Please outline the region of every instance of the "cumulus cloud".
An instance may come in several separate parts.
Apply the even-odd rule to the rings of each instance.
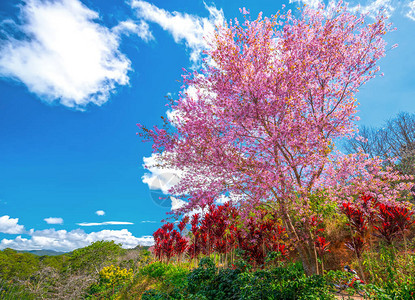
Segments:
[[[408,6],[409,9],[406,15],[409,18],[414,21],[415,21],[415,1],[413,1],[409,3]]]
[[[38,0],[27,0],[21,6],[19,22],[8,20],[3,21],[0,28],[4,37],[0,42],[0,76],[13,79],[23,83],[32,92],[48,103],[58,102],[65,106],[81,109],[89,104],[101,105],[107,101],[117,85],[127,85],[129,81],[128,72],[131,68],[131,62],[119,49],[120,35],[129,32],[134,32],[146,41],[150,40],[152,36],[144,22],[136,24],[130,21],[122,22],[112,30],[95,22],[99,17],[98,13],[88,8],[78,0],[58,0],[54,1]]]
[[[82,226],[95,226],[112,225],[133,225],[135,224],[131,222],[113,221],[109,221],[105,222],[99,222],[101,223],[93,222],[89,222],[77,223],[77,225]]]
[[[48,224],[63,224],[63,220],[62,218],[50,217],[49,218],[45,218],[44,221]]]
[[[47,229],[38,231],[32,230],[29,232],[30,238],[25,238],[21,236],[17,236],[15,239],[3,239],[0,243],[0,249],[11,248],[18,250],[34,250],[47,249],[66,252],[79,248],[87,246],[95,241],[106,240],[122,244],[123,248],[135,248],[137,245],[150,246],[154,244],[154,240],[152,236],[135,237],[127,229],[117,230],[104,230],[96,232],[86,233],[80,229],[69,231],[63,230]]]
[[[97,214],[99,216],[104,216],[105,215],[105,211],[101,210],[98,210],[94,213]]]
[[[143,183],[147,184],[151,190],[160,190],[163,194],[168,194],[170,188],[179,182],[182,172],[178,170],[170,169],[166,169],[160,168],[156,166],[157,160],[161,154],[154,153],[149,157],[143,157],[144,166],[150,173],[143,174],[142,179]]]
[[[169,12],[145,1],[137,0],[131,0],[131,7],[136,10],[137,16],[143,20],[155,23],[159,25],[173,36],[174,41],[177,43],[184,42],[186,46],[190,49],[190,60],[195,63],[199,60],[202,50],[208,49],[208,45],[204,37],[207,38],[214,32],[215,25],[221,25],[224,21],[224,15],[222,10],[218,10],[215,6],[205,6],[209,13],[209,17],[206,18],[179,12]]]
[[[19,234],[24,233],[24,226],[18,224],[18,218],[11,218],[7,215],[3,215],[5,216],[0,217],[0,231],[1,233],[12,234]]]

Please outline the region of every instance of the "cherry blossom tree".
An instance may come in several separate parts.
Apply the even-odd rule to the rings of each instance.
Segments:
[[[367,23],[364,16],[354,16],[339,2],[336,6],[316,9],[305,7],[296,14],[290,11],[280,12],[269,18],[263,18],[261,14],[253,22],[244,9],[244,23],[234,20],[217,29],[210,43],[211,48],[206,54],[205,66],[201,71],[184,74],[184,90],[180,98],[171,103],[169,116],[164,127],[149,129],[140,125],[141,135],[153,141],[153,151],[159,153],[157,167],[181,170],[181,180],[171,188],[171,193],[183,196],[188,202],[187,209],[204,207],[221,196],[232,194],[240,196],[238,205],[248,220],[253,214],[252,206],[265,205],[279,214],[290,237],[294,240],[305,270],[309,274],[315,273],[315,240],[309,240],[298,224],[308,221],[314,214],[310,205],[310,196],[322,190],[332,202],[364,193],[378,195],[391,202],[400,197],[399,189],[407,188],[403,184],[390,188],[389,179],[398,180],[397,174],[380,169],[381,162],[359,153],[346,156],[335,150],[335,140],[354,135],[357,103],[355,96],[359,88],[379,72],[376,62],[385,54],[386,43],[382,38],[391,28],[384,15],[379,15],[373,23]]]

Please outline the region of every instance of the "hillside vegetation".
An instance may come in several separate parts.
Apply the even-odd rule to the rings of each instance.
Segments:
[[[161,231],[155,233],[156,245],[149,249],[142,247],[127,250],[111,241],[100,241],[66,254],[51,256],[39,256],[27,252],[23,253],[10,249],[0,250],[0,299],[262,299],[335,299],[336,295],[342,295],[346,299],[358,291],[368,299],[415,299],[415,266],[414,239],[415,233],[412,227],[406,231],[405,238],[396,234],[388,244],[386,237],[364,235],[365,243],[358,257],[355,249],[350,246],[351,230],[348,218],[339,217],[323,223],[320,227],[325,228],[324,235],[327,240],[325,252],[318,251],[317,263],[320,270],[319,274],[306,276],[300,260],[287,244],[287,252],[275,252],[266,245],[264,253],[253,247],[236,243],[227,255],[221,254],[215,246],[207,247],[202,238],[197,246],[201,252],[192,258],[192,253],[172,251],[166,256],[168,245],[175,249],[176,234],[157,238]],[[353,276],[341,270],[345,263],[358,270],[359,276],[365,278],[366,284],[354,284],[338,294],[334,284],[349,281]],[[193,230],[183,233],[189,242],[199,235],[198,231],[203,230],[203,225],[196,226],[194,222]],[[253,229],[262,228],[262,233],[266,234],[265,224],[252,224]],[[211,236],[212,245],[219,245],[220,237],[215,239]],[[186,249],[194,249],[195,245],[191,244]],[[168,223],[160,229],[173,226]],[[212,232],[217,227],[211,226]],[[264,245],[270,242],[264,240]],[[265,220],[272,220],[265,216]]]
[[[113,265],[121,268],[130,270],[135,272],[140,264],[149,261],[149,252],[144,248],[138,247],[134,249],[124,250],[120,245],[116,244],[112,241],[98,241],[86,247],[78,249],[70,253],[58,255],[45,255],[41,256],[26,252],[20,252],[10,249],[5,249],[0,252],[0,299],[80,299],[85,298],[89,287],[98,281],[100,272],[104,267]]]

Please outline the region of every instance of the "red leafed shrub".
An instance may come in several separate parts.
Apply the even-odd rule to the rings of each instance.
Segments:
[[[365,234],[367,230],[367,220],[362,210],[358,209],[358,208],[353,206],[352,203],[348,202],[344,202],[342,205],[341,209],[344,214],[345,214],[349,221],[350,222],[346,224],[351,227],[353,231],[354,231],[363,237]]]
[[[282,246],[285,233],[285,228],[281,227],[274,218],[266,218],[267,212],[261,211],[254,217],[250,217],[246,223],[244,230],[238,230],[236,233],[236,237],[238,246],[243,252],[243,257],[255,266],[263,266],[267,255],[270,251],[281,252],[283,259],[287,254],[285,246]]]
[[[316,248],[320,256],[323,256],[326,252],[330,252],[329,248],[330,242],[327,242],[325,238],[325,237],[318,236],[316,241],[315,242]]]
[[[383,204],[379,204],[378,209],[378,219],[374,227],[377,232],[376,236],[380,237],[390,245],[401,233],[403,235],[412,225],[415,222],[412,218],[413,212],[408,209],[408,208],[395,205],[395,206]]]
[[[200,254],[208,255],[215,253],[226,255],[237,248],[241,249],[246,260],[257,266],[263,266],[268,253],[272,251],[280,253],[282,258],[288,257],[288,250],[286,246],[282,241],[286,234],[285,228],[282,227],[274,217],[264,210],[258,212],[257,215],[249,217],[243,226],[236,225],[240,217],[238,212],[234,206],[228,202],[228,203],[218,206],[212,204],[208,205],[202,218],[200,214],[194,214],[191,218],[185,217],[179,222],[177,226],[179,230],[175,230],[173,223],[169,223],[165,224],[154,233],[155,242],[154,253],[158,259],[165,259],[168,261],[174,256],[180,256],[185,253],[190,259],[198,258]],[[190,225],[189,237],[183,237],[182,234],[187,225]]]
[[[180,257],[186,250],[188,246],[187,240],[181,235],[181,233],[174,229],[174,223],[166,223],[153,234],[155,242],[154,248],[154,252],[157,258],[161,261],[164,257],[168,263],[172,257],[176,255],[180,258]]]
[[[380,203],[374,198],[367,195],[363,195],[358,199],[360,203],[361,209],[349,202],[342,203],[341,210],[349,220],[348,225],[352,231],[353,235],[351,241],[347,242],[346,245],[349,249],[353,250],[359,258],[360,258],[365,246],[365,239],[369,223],[375,231],[373,234],[390,244],[401,235],[404,236],[406,231],[413,225],[415,221],[412,217],[414,213],[406,207],[398,204],[399,203],[390,204]]]
[[[367,214],[364,213],[363,209],[358,208],[349,202],[344,202],[342,205],[341,210],[346,216],[349,222],[347,224],[352,232],[352,236],[351,240],[345,243],[346,247],[353,251],[356,255],[359,260],[360,265],[360,259],[364,250],[365,244],[366,244],[365,239],[368,229],[367,224],[368,226]],[[370,197],[361,197],[363,204],[362,206],[368,209],[370,202]]]
[[[200,234],[199,227],[200,214],[195,214],[192,216],[191,223],[191,232],[193,236],[190,244],[187,250],[188,256],[191,258],[196,258],[201,252],[201,244],[200,242],[201,238]]]

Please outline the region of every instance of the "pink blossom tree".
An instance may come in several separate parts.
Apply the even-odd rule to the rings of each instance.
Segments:
[[[305,8],[296,17],[290,10],[265,19],[260,15],[252,22],[247,14],[242,25],[236,20],[217,28],[206,55],[205,68],[198,72],[189,73],[184,76],[184,91],[179,99],[171,103],[171,113],[165,127],[150,129],[141,126],[141,135],[153,140],[153,150],[158,153],[158,167],[182,170],[181,181],[171,188],[171,192],[188,200],[187,210],[203,206],[223,195],[235,194],[240,196],[239,207],[249,217],[256,205],[264,204],[279,214],[290,237],[294,240],[305,270],[309,274],[316,273],[314,241],[307,241],[297,224],[309,219],[313,214],[310,205],[310,195],[318,191],[325,191],[332,202],[364,193],[380,195],[392,201],[401,195],[384,178],[398,179],[396,174],[380,169],[381,160],[369,159],[362,154],[345,156],[335,150],[334,140],[354,135],[357,103],[355,95],[359,88],[379,72],[376,62],[385,54],[386,43],[382,38],[391,28],[382,14],[371,24],[366,23],[364,16],[354,16],[340,3],[333,7]]]

